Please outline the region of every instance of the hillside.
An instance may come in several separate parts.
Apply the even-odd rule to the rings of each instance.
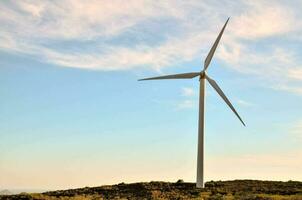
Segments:
[[[95,187],[88,187],[76,189],[53,191],[42,193],[13,195],[5,196],[0,196],[0,200],[23,199],[25,200],[30,199],[72,199],[76,200],[93,199],[136,199],[140,200],[145,199],[158,199],[162,200],[167,199],[228,199],[261,199],[266,200],[271,199],[302,200],[302,182],[292,181],[285,182],[273,181],[240,180],[235,180],[233,181],[215,181],[207,182],[205,189],[196,189],[194,183],[186,183],[179,181],[175,183],[161,182],[138,183],[126,184],[123,183],[115,185]]]

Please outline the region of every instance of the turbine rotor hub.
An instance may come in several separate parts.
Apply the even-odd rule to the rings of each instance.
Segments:
[[[201,71],[200,75],[200,79],[205,79],[206,72],[205,71]]]

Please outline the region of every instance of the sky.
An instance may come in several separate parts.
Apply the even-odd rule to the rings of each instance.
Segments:
[[[216,180],[251,179],[272,180],[302,180],[302,19],[302,2],[298,0],[285,1],[241,0],[231,2],[226,0],[152,1],[129,0],[126,4],[122,0],[104,1],[57,0],[51,1],[0,1],[0,112],[0,189],[62,189],[109,184],[149,181],[195,181],[196,173],[198,109],[198,79],[137,82],[139,78],[202,70],[205,57],[227,18],[230,20],[207,73],[219,84],[248,126],[244,127],[215,91],[208,84],[206,89],[205,181]]]

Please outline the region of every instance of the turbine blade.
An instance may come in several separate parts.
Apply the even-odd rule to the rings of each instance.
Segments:
[[[226,96],[216,82],[217,81],[215,81],[208,76],[207,75],[205,76],[208,81],[210,84],[217,92],[230,108],[239,119],[242,123],[245,127],[246,126],[245,124],[233,106]]]
[[[167,79],[190,79],[200,75],[200,72],[194,72],[190,73],[187,73],[177,74],[162,76],[148,78],[140,79],[137,81],[152,80]]]
[[[210,50],[210,51],[207,56],[204,63],[204,70],[207,70],[208,67],[214,54],[219,42],[221,38],[225,28],[229,20],[229,18],[228,18],[219,34]]]

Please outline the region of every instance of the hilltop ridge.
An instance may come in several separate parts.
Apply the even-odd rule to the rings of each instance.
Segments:
[[[11,195],[12,194],[9,190],[5,189],[0,191],[0,195]]]
[[[30,199],[76,199],[86,200],[93,199],[118,199],[134,199],[140,200],[159,199],[163,200],[168,199],[177,199],[181,200],[188,199],[255,199],[266,199],[264,200],[275,199],[302,200],[302,182],[294,181],[283,182],[279,181],[268,181],[246,180],[222,181],[211,181],[206,183],[204,189],[198,189],[195,187],[195,183],[187,183],[180,180],[175,183],[155,181],[149,182],[132,183],[128,184],[122,183],[114,185],[108,185],[97,187],[89,187],[74,189],[62,190],[39,193],[28,194],[24,193],[18,195],[0,196],[0,200],[25,199],[23,200]]]

